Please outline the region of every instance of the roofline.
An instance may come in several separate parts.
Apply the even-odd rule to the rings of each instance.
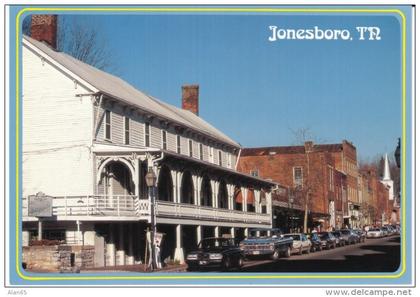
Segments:
[[[83,85],[87,88],[90,89],[91,92],[95,93],[99,93],[99,90],[88,82],[73,72],[71,71],[63,65],[55,60],[54,58],[50,56],[45,52],[40,49],[35,45],[25,38],[22,38],[22,44],[26,46],[31,50],[37,54],[43,57],[47,60],[54,66],[58,68],[66,74],[79,81],[79,83]]]
[[[151,114],[162,119],[169,121],[178,125],[194,131],[195,132],[204,135],[209,138],[220,143],[230,146],[237,149],[241,149],[241,146],[233,140],[232,141],[233,143],[218,139],[218,138],[208,133],[194,129],[193,127],[188,126],[173,119],[164,116],[158,113],[143,107],[140,107],[123,99],[110,94],[106,92],[100,90],[95,87],[87,81],[76,74],[57,61],[52,57],[25,38],[22,38],[24,44],[33,51],[40,55],[44,57],[51,63],[62,71],[76,80],[81,84],[86,86],[92,92],[96,94],[102,94],[119,101],[123,102],[128,105],[135,107],[135,108]],[[152,96],[144,94],[153,100],[157,100]],[[159,104],[161,102],[156,102]]]

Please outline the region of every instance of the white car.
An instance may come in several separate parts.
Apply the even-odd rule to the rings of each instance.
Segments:
[[[293,239],[293,244],[292,253],[296,253],[301,254],[306,253],[310,253],[312,244],[308,237],[304,234],[298,233],[295,233],[291,234],[285,234],[284,236],[285,238],[290,237]]]
[[[375,229],[369,229],[369,231],[367,233],[367,238],[379,238],[384,236],[384,234],[382,230],[378,228],[373,228]]]

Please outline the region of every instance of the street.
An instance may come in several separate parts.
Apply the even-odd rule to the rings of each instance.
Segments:
[[[289,258],[282,258],[278,261],[266,260],[258,260],[246,261],[240,272],[392,272],[398,269],[400,261],[400,236],[392,236],[388,237],[375,239],[368,239],[363,243],[341,247],[329,250],[325,250],[305,255],[294,255]]]

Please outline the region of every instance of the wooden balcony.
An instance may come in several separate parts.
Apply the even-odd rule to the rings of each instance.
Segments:
[[[150,204],[149,200],[141,199],[135,196],[125,195],[116,195],[112,196],[98,195],[93,195],[89,196],[72,196],[54,197],[52,210],[53,214],[52,220],[113,221],[137,221],[144,220],[150,222]],[[180,203],[161,201],[156,201],[156,216],[159,222],[159,218],[180,219],[232,223],[267,225],[271,225],[271,215],[259,213],[217,208]],[[33,221],[37,218],[28,216],[28,199],[23,197],[22,204],[22,215],[24,221]]]

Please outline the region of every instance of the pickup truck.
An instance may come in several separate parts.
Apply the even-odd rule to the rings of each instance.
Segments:
[[[290,257],[292,251],[293,245],[293,239],[290,237],[284,237],[280,229],[274,228],[270,229],[251,229],[249,232],[249,236],[240,243],[240,247],[243,251],[246,258],[254,256],[270,256],[273,260],[277,260],[281,256]]]

